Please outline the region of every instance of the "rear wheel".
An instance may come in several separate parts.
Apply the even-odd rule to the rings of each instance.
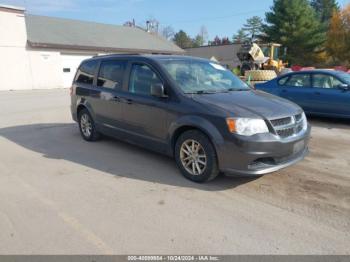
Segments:
[[[80,132],[84,140],[89,141],[95,141],[99,139],[100,135],[96,129],[95,124],[90,114],[87,109],[82,109],[79,113],[79,126]]]
[[[219,173],[216,154],[215,150],[209,139],[202,132],[195,130],[191,130],[182,134],[177,140],[175,147],[175,159],[178,166],[183,175],[187,178],[195,182],[206,182],[211,180],[215,178]]]

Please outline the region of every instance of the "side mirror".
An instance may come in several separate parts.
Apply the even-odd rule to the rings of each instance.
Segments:
[[[342,89],[340,90],[346,91],[350,90],[350,85],[346,84],[341,84],[340,86],[339,84],[339,89]]]
[[[164,98],[168,97],[165,93],[163,84],[162,84],[158,83],[160,84],[155,84],[151,86],[151,95],[155,97]]]

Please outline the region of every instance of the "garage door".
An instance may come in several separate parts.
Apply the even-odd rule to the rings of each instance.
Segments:
[[[94,54],[90,55],[83,55],[85,56],[79,55],[65,54],[61,54],[62,62],[62,72],[63,86],[66,88],[70,87],[71,85],[77,69],[82,61],[91,57],[95,55]]]

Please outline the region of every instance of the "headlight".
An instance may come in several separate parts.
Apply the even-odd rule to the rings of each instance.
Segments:
[[[227,118],[226,120],[228,128],[231,133],[234,133],[245,136],[250,136],[261,133],[269,133],[269,130],[264,120],[260,119],[239,118]]]

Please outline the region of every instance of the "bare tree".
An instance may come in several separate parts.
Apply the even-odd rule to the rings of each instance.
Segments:
[[[199,32],[199,37],[200,35],[204,45],[205,42],[206,44],[208,40],[208,33],[207,28],[203,25],[202,25]]]
[[[173,27],[169,26],[167,26],[163,28],[162,27],[161,34],[165,39],[169,40],[173,38],[175,34]]]

